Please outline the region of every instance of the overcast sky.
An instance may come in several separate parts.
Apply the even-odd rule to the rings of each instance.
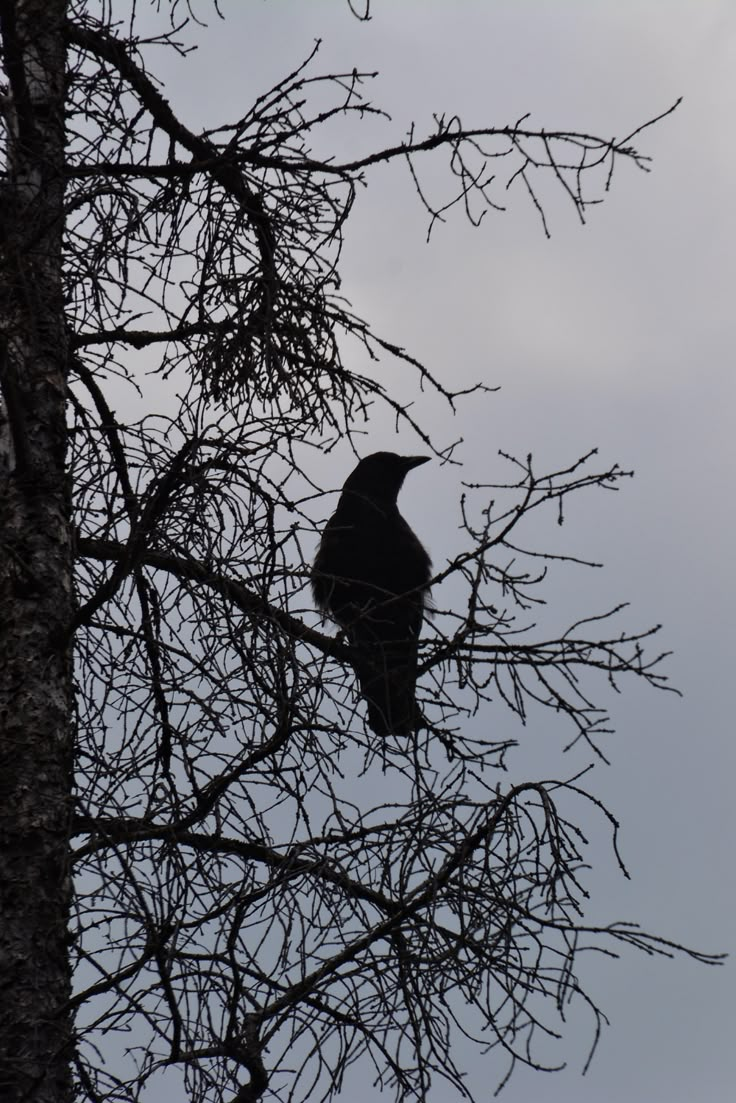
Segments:
[[[426,219],[401,165],[369,177],[347,230],[343,291],[381,334],[403,345],[448,384],[480,378],[503,389],[486,402],[467,404],[453,424],[434,423],[437,434],[466,439],[459,455],[467,469],[422,467],[413,477],[415,498],[407,514],[440,565],[454,538],[437,525],[438,502],[453,508],[460,478],[496,478],[499,448],[553,463],[570,460],[597,444],[603,458],[637,470],[622,492],[573,507],[566,534],[571,549],[605,562],[606,568],[583,580],[559,577],[560,620],[567,622],[565,602],[590,601],[598,610],[624,599],[632,602],[632,626],[663,622],[662,645],[675,651],[667,669],[685,697],[633,690],[613,704],[618,736],[592,787],[622,820],[622,849],[633,881],[616,878],[605,853],[593,906],[599,918],[639,920],[644,928],[707,951],[735,950],[734,713],[734,354],[736,7],[732,0],[455,0],[373,0],[371,23],[358,24],[342,0],[224,0],[225,25],[212,18],[193,60],[150,64],[167,82],[166,93],[190,126],[230,120],[305,56],[316,36],[324,40],[318,68],[380,70],[371,98],[391,113],[393,122],[342,137],[345,151],[400,141],[412,120],[430,130],[432,113],[459,114],[466,125],[504,125],[528,113],[536,126],[623,135],[684,96],[678,111],[639,138],[640,149],[655,159],[649,175],[623,165],[603,206],[592,209],[586,226],[549,190],[550,241],[520,189],[507,214],[492,214],[474,231],[456,214],[425,243]],[[709,968],[681,959],[669,962],[628,954],[619,962],[592,960],[582,979],[611,1020],[589,1073],[581,1078],[590,1033],[585,1025],[564,1072],[547,1076],[519,1071],[501,1097],[510,1102],[727,1103],[736,1089],[736,965]],[[584,761],[561,759],[560,746],[527,731],[511,771],[513,779],[570,775]],[[396,437],[378,420],[366,440],[365,453],[380,447],[415,453],[419,445],[406,432]],[[474,1060],[469,1076],[482,1098],[498,1073],[492,1057]],[[351,1091],[353,1103],[376,1098]]]

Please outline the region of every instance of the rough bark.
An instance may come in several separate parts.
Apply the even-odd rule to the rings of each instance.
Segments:
[[[71,803],[71,682],[69,632],[72,607],[70,512],[65,465],[66,349],[61,277],[64,181],[65,0],[0,0],[4,79],[5,173],[0,179],[0,676],[0,1097],[5,1102],[64,1103],[71,1099],[68,935],[70,888],[67,857]]]

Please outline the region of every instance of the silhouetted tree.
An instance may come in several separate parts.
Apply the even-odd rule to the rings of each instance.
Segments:
[[[545,550],[523,544],[528,517],[589,488],[614,488],[626,473],[586,457],[549,472],[508,456],[510,476],[502,485],[467,487],[461,505],[468,548],[431,579],[437,606],[419,650],[418,695],[426,726],[417,734],[376,739],[357,700],[348,642],[323,630],[309,595],[309,562],[329,507],[310,477],[314,449],[336,449],[330,492],[344,481],[353,426],[380,402],[438,458],[447,457],[411,411],[376,380],[366,359],[392,358],[454,409],[463,397],[371,328],[338,296],[340,247],[356,188],[379,162],[407,163],[433,221],[458,204],[474,223],[520,187],[541,214],[543,181],[562,188],[581,216],[619,160],[644,167],[631,135],[621,141],[513,126],[467,128],[455,117],[363,157],[320,159],[310,152],[311,134],[329,120],[377,113],[366,97],[367,73],[315,75],[313,55],[243,112],[200,133],[185,125],[146,68],[155,46],[177,48],[194,16],[176,0],[145,13],[87,0],[0,0],[5,151],[0,200],[0,441],[1,910],[0,1091],[4,1101],[133,1100],[180,1084],[191,1101],[322,1098],[341,1091],[356,1061],[399,1098],[426,1098],[433,1077],[464,1091],[456,1029],[534,1065],[536,1032],[576,994],[600,1015],[575,974],[580,943],[668,953],[675,947],[624,923],[591,930],[580,915],[583,839],[575,825],[585,802],[616,823],[575,781],[501,786],[497,771],[510,742],[474,736],[467,716],[489,713],[491,694],[523,718],[533,702],[569,719],[575,737],[596,746],[607,720],[594,701],[595,676],[665,684],[646,631],[625,631],[595,616],[543,641],[524,625],[524,609],[543,595]],[[425,201],[419,170],[432,151],[449,156],[449,191],[437,210]]]

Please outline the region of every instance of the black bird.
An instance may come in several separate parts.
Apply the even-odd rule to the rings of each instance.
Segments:
[[[407,472],[430,459],[422,456],[401,456],[388,452],[377,452],[361,460],[345,482],[336,510],[325,527],[312,571],[312,587],[316,604],[343,628],[353,651],[353,663],[362,695],[367,700],[369,725],[379,735],[404,735],[415,731],[421,719],[415,696],[418,640],[428,597],[432,560],[397,508],[397,497]]]

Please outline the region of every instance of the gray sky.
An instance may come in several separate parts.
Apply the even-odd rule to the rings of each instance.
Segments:
[[[430,130],[432,112],[458,113],[466,125],[505,125],[529,111],[535,125],[622,135],[684,96],[678,112],[638,139],[654,160],[651,175],[623,165],[605,204],[591,210],[586,228],[552,191],[545,190],[552,240],[519,190],[506,215],[489,214],[479,230],[468,228],[458,212],[425,243],[426,219],[402,167],[375,172],[348,226],[343,291],[379,333],[405,346],[446,383],[480,378],[503,389],[484,403],[468,403],[451,425],[431,411],[438,436],[464,436],[462,477],[493,480],[499,473],[498,448],[552,463],[570,460],[597,444],[605,462],[617,460],[638,474],[621,492],[573,505],[563,536],[570,550],[606,562],[605,571],[554,579],[548,596],[563,623],[577,602],[599,610],[623,599],[632,602],[631,626],[663,622],[662,646],[675,652],[667,670],[685,698],[630,689],[612,707],[618,734],[608,745],[613,765],[597,769],[592,787],[622,821],[622,847],[633,881],[616,877],[604,849],[591,909],[598,920],[637,919],[644,928],[707,951],[733,951],[736,898],[732,785],[736,770],[731,699],[734,658],[733,385],[736,145],[736,7],[731,0],[557,0],[373,3],[371,24],[359,25],[341,0],[229,2],[224,26],[213,18],[194,60],[150,65],[167,81],[167,95],[191,126],[234,118],[253,98],[302,59],[316,36],[324,39],[318,69],[379,69],[372,100],[390,111],[394,121],[340,136],[343,151],[396,142],[412,122]],[[619,962],[591,958],[583,980],[611,1020],[587,1077],[581,1078],[590,1024],[573,1025],[569,1069],[547,1077],[520,1069],[501,1097],[509,1101],[726,1103],[736,1086],[734,963],[716,968],[631,954]],[[438,502],[452,512],[461,474],[447,467],[413,476],[416,499],[408,515],[439,564],[461,535],[437,528]],[[561,740],[527,729],[512,763],[511,779],[569,776],[587,760],[561,756]],[[366,439],[365,453],[383,445],[410,453],[418,444],[403,432],[397,439],[379,419]],[[475,1057],[468,1069],[475,1087],[495,1084],[495,1059]],[[376,1097],[350,1091],[354,1103]]]

